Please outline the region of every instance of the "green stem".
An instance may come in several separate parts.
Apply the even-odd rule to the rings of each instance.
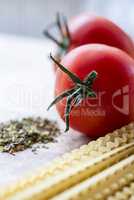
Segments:
[[[58,45],[59,47],[63,48],[63,44],[60,42],[55,38],[46,30],[44,30],[43,34],[48,38]]]
[[[92,87],[93,83],[97,77],[97,73],[96,71],[92,71],[87,75],[83,81],[79,79],[80,78],[66,68],[61,64],[54,58],[53,58],[51,54],[50,53],[50,58],[52,59],[54,63],[56,63],[59,68],[66,74],[69,76],[74,83],[75,85],[69,90],[64,92],[55,98],[52,102],[48,108],[48,109],[60,101],[65,97],[67,98],[66,102],[65,113],[65,117],[66,127],[65,131],[68,131],[69,129],[69,116],[71,111],[74,106],[78,106],[81,102],[83,100],[90,97],[96,97],[96,93],[93,91]],[[71,101],[75,100],[74,101],[74,102]]]
[[[81,85],[87,85],[83,83],[84,82],[80,80],[79,77],[74,74],[66,68],[61,64],[50,54],[50,57],[59,68],[71,78],[73,82]]]
[[[62,38],[66,37],[65,36],[63,29],[63,27],[61,21],[60,13],[58,11],[57,15],[56,19],[57,18],[56,22],[57,20],[57,26],[61,35]]]
[[[78,94],[80,90],[80,88],[77,89],[77,90],[72,93],[72,94],[67,97],[67,99],[65,111],[65,117],[66,127],[65,131],[66,133],[69,129],[69,116],[72,109],[73,108],[72,101]]]
[[[52,102],[47,109],[48,110],[55,104],[57,103],[67,96],[71,94],[73,94],[71,93],[75,91],[74,88],[69,90],[68,90],[64,92],[55,98]]]
[[[47,27],[44,31],[44,33],[43,31],[44,35],[58,45],[61,49],[65,51],[67,50],[69,46],[71,41],[71,37],[68,25],[67,20],[65,16],[60,14],[61,13],[57,13],[56,19],[56,23],[51,24],[48,26]],[[53,36],[50,32],[50,31],[55,25],[58,29],[61,37],[61,42]]]

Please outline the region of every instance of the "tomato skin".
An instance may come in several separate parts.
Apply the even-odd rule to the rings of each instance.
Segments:
[[[113,22],[103,17],[94,15],[90,13],[84,13],[82,14],[77,16],[73,18],[68,21],[68,25],[71,39],[69,43],[69,46],[66,47],[66,51],[63,53],[67,53],[73,49],[82,45],[89,44],[104,44],[121,49],[122,50],[129,54],[133,59],[134,57],[134,41],[130,38],[128,34],[126,33],[118,26]],[[65,55],[61,53],[60,55],[56,55],[57,59],[60,61],[64,56]],[[54,72],[55,70],[56,72],[57,68],[54,64]]]
[[[95,44],[90,45],[84,45],[73,50],[68,53],[63,59],[61,63],[71,71],[74,73],[82,80],[93,70],[97,70],[98,76],[96,80],[94,81],[93,88],[97,95],[102,95],[99,101],[97,97],[97,99],[90,99],[90,98],[83,100],[81,104],[77,107],[73,108],[70,114],[70,127],[87,135],[94,138],[104,135],[108,132],[112,131],[125,125],[134,120],[134,70],[134,60],[124,52],[116,48],[105,45]],[[113,94],[123,88],[128,88],[128,103],[129,109],[127,114],[119,111],[113,106],[112,101]],[[59,95],[63,92],[73,87],[74,83],[70,79],[65,73],[58,69],[56,74],[55,95]],[[64,120],[64,115],[66,99],[64,99],[56,105],[57,110],[62,119]],[[122,96],[118,96],[115,103],[120,109],[122,106]],[[94,107],[90,105],[93,103]]]
[[[76,17],[69,21],[69,29],[71,37],[71,42],[69,47],[68,50],[75,48],[82,45],[87,44],[97,43],[109,45],[123,50],[127,53],[134,58],[134,43],[127,33],[124,32],[121,28],[111,21],[103,17],[93,15],[93,14],[88,13],[84,13]]]

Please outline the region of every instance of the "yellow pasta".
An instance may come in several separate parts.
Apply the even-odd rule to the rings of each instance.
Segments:
[[[70,190],[86,181],[88,178],[89,180],[98,174],[110,168],[130,156],[134,153],[134,123],[130,123],[130,124],[112,132],[103,137],[101,137],[95,141],[93,141],[86,145],[81,146],[80,148],[73,151],[64,155],[60,158],[56,159],[50,164],[34,173],[34,175],[31,175],[18,182],[14,185],[5,188],[0,191],[0,199],[3,200],[19,200],[33,200],[36,195],[36,199],[43,199],[58,198],[58,195],[63,195],[62,193],[67,190]]]

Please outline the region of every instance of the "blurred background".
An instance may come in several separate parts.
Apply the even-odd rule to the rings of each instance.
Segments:
[[[106,16],[116,22],[121,26],[129,33],[134,37],[134,0],[0,0],[0,32],[2,33],[20,35],[28,36],[33,37],[42,37],[42,31],[46,24],[55,19],[55,13],[58,11],[64,13],[68,17],[70,17],[84,11],[89,11],[94,12],[100,15]]]

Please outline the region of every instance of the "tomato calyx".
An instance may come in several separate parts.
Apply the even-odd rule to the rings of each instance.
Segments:
[[[71,38],[69,30],[67,21],[66,17],[62,15],[59,13],[57,13],[56,22],[49,25],[48,26],[43,32],[43,33],[47,38],[51,40],[58,45],[59,49],[58,48],[58,53],[56,53],[60,56],[66,53],[71,41]],[[55,25],[58,30],[60,34],[61,39],[60,40],[60,41],[51,34],[50,32],[53,27],[55,27]]]
[[[92,86],[94,81],[97,77],[97,73],[96,71],[92,71],[85,77],[83,81],[76,75],[73,73],[68,69],[61,64],[50,54],[50,59],[65,73],[66,73],[73,82],[74,83],[74,87],[71,88],[71,89],[64,92],[55,98],[50,105],[49,104],[48,110],[54,105],[59,102],[64,98],[66,97],[67,98],[66,102],[65,113],[65,119],[66,127],[65,132],[69,130],[69,118],[71,110],[76,106],[76,107],[79,106],[82,101],[83,100],[90,97],[96,97],[96,93],[93,90]]]

